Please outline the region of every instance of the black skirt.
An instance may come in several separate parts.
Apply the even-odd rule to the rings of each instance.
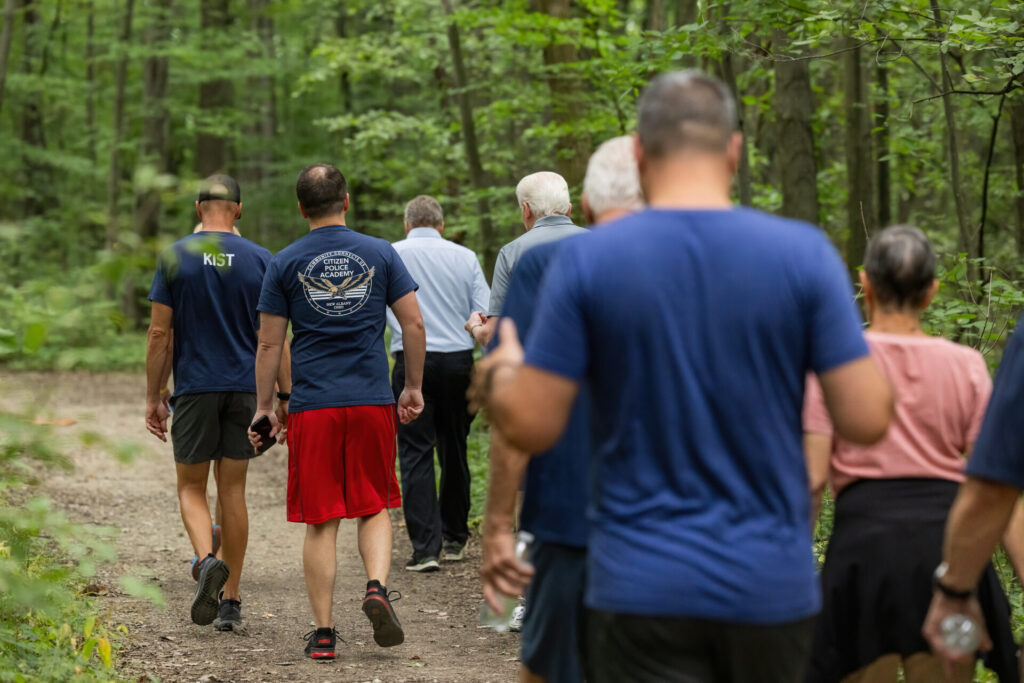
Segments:
[[[945,521],[958,489],[956,482],[932,479],[860,480],[842,491],[835,503],[834,526],[821,576],[824,605],[817,622],[807,681],[811,683],[833,683],[888,654],[910,655],[930,650],[920,632],[932,598],[932,574],[941,561]],[[997,673],[1001,681],[1019,681],[1016,648],[1010,626],[1010,607],[993,566],[989,563],[978,585],[978,596],[994,648],[982,658],[987,667]]]

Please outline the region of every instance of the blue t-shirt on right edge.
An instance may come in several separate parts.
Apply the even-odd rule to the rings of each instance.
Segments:
[[[773,625],[812,616],[821,608],[812,547],[808,482],[803,452],[801,416],[806,372],[823,372],[869,354],[846,268],[824,233],[812,226],[743,208],[724,210],[645,210],[564,245],[547,271],[526,350],[526,363],[591,386],[595,490],[585,600],[588,607],[612,612],[701,618]]]
[[[1024,423],[1021,419],[1021,408],[1024,404],[1024,331],[1019,320],[1005,350],[994,381],[993,389],[981,428],[966,469],[968,475],[1012,485],[1024,489]]]

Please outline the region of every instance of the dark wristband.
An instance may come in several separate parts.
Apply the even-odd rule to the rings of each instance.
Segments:
[[[974,596],[975,590],[963,590],[952,588],[942,582],[947,569],[945,561],[938,567],[933,575],[932,580],[933,588],[948,598],[954,600],[964,601],[968,600]]]
[[[288,401],[290,398],[290,392],[277,392],[277,398],[281,401]]]

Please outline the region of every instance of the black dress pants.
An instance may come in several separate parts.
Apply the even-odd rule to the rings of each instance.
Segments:
[[[466,396],[473,364],[472,350],[449,353],[426,352],[423,384],[424,410],[418,418],[409,424],[398,426],[398,449],[402,480],[403,506],[407,529],[415,552],[419,556],[439,556],[443,541],[467,542],[468,536],[468,517],[470,506],[470,478],[467,460],[467,439],[473,417],[469,412]],[[392,388],[397,400],[404,387],[405,373],[404,353],[398,351],[392,378]],[[440,498],[436,484],[434,465],[434,448],[441,466]]]

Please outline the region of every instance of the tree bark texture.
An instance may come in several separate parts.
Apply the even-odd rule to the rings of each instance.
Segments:
[[[116,64],[114,103],[113,136],[111,145],[107,200],[108,221],[106,243],[108,249],[114,248],[117,244],[120,230],[118,208],[121,180],[121,158],[120,149],[123,132],[126,81],[128,58],[123,54]],[[131,40],[134,6],[134,0],[125,0],[125,7],[120,35],[121,44],[126,48]]]
[[[196,172],[201,176],[207,176],[219,172],[227,172],[230,155],[230,140],[226,136],[210,131],[206,125],[201,125],[197,135],[195,163]],[[232,22],[229,0],[200,0],[200,22],[205,50],[216,51],[216,46],[225,41],[227,32]],[[199,89],[199,107],[206,119],[214,117],[223,109],[230,108],[233,102],[233,90],[232,81],[227,78],[217,78],[200,84]]]
[[[780,55],[775,62],[775,86],[774,99],[777,121],[778,146],[777,157],[782,195],[781,214],[817,225],[819,221],[819,208],[817,182],[817,172],[812,124],[814,106],[810,75],[809,60],[793,60]],[[776,31],[773,39],[774,45],[783,45],[786,37],[783,31]]]
[[[467,90],[468,86],[468,79],[461,47],[459,29],[453,14],[454,10],[452,0],[441,0],[447,20],[447,36],[455,73],[463,142],[469,168],[470,180],[477,195],[477,211],[480,222],[480,239],[483,246],[482,250],[485,273],[489,280],[493,273],[498,247],[494,242],[494,231],[490,216],[489,202],[485,193],[488,183],[480,158],[472,107]]]
[[[651,31],[662,32],[667,29],[667,9],[665,0],[647,0],[644,10],[645,14],[644,21],[646,29]]]
[[[870,119],[865,72],[862,64],[860,48],[854,48],[855,42],[853,38],[844,38],[845,47],[850,49],[843,53],[844,71],[843,85],[846,126],[845,144],[848,197],[847,202],[847,222],[849,231],[846,247],[846,261],[852,277],[856,278],[857,267],[862,263],[868,239],[876,228],[876,212],[874,206],[875,189],[872,179],[873,162]]]
[[[15,18],[16,0],[4,0],[3,13],[3,26],[0,30],[0,110],[2,110],[11,44],[12,44],[14,23]]]
[[[884,63],[879,63],[876,68],[877,92],[874,126],[876,133],[875,147],[876,161],[876,172],[878,192],[878,218],[877,225],[881,228],[886,227],[892,223],[891,165],[889,159],[890,150],[889,137],[889,117],[890,111],[888,85],[888,66]]]
[[[1015,203],[1017,223],[1016,228],[1016,247],[1018,256],[1024,259],[1024,99],[1017,97],[1010,106],[1010,111],[1014,156],[1014,163],[1017,192]]]
[[[142,128],[138,162],[140,166],[149,166],[159,174],[167,172],[169,114],[166,99],[169,69],[169,57],[158,54],[152,54],[146,58],[143,68]],[[136,198],[136,210],[135,223],[138,234],[144,239],[153,239],[159,234],[161,206],[160,192],[156,187],[141,188]],[[145,32],[145,43],[158,52],[169,30],[171,0],[155,0],[152,6],[153,12]]]
[[[52,205],[54,194],[52,168],[31,152],[31,147],[41,151],[47,146],[42,105],[42,92],[25,98],[20,113],[20,133],[23,146],[24,192],[22,205],[23,215],[36,216]],[[29,75],[37,74],[35,67],[40,58],[44,45],[37,7],[35,0],[23,0],[22,58],[23,72]]]

